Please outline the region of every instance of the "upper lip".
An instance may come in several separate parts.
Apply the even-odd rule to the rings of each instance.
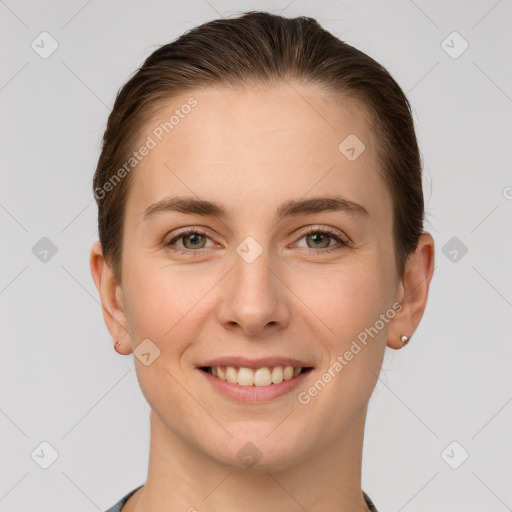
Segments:
[[[286,366],[308,368],[314,366],[306,362],[297,359],[286,357],[273,356],[261,358],[250,358],[238,356],[224,356],[208,360],[197,366],[200,367],[206,367],[229,366],[250,368],[253,369],[265,367]]]

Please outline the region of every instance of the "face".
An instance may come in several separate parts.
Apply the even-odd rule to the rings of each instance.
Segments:
[[[127,197],[122,256],[122,284],[118,289],[133,350],[146,339],[147,365],[134,357],[141,389],[152,409],[173,438],[222,463],[243,465],[243,454],[260,458],[261,465],[283,466],[326,448],[363,415],[379,373],[399,287],[393,250],[391,198],[381,176],[371,126],[355,104],[338,102],[320,87],[288,84],[234,91],[219,87],[195,91],[171,102],[147,126],[140,140],[150,137],[157,143],[136,167]],[[159,141],[153,132],[192,96],[198,103]],[[259,382],[260,386],[225,382],[218,376],[226,371],[230,380]],[[288,366],[308,369],[289,380]],[[173,198],[191,199],[177,209]],[[217,376],[205,372],[203,367],[212,367]]]

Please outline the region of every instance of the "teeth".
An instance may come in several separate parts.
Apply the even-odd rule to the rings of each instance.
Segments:
[[[258,369],[254,372],[250,371],[254,376],[253,382],[255,386],[266,386],[271,384],[272,380],[272,375],[270,370],[267,366],[262,368]]]
[[[293,374],[294,372],[293,367],[289,366],[285,366],[283,374],[284,380],[290,380],[293,378]]]
[[[237,383],[243,386],[252,386],[254,382],[254,373],[251,369],[241,367],[238,372]]]
[[[273,368],[272,375],[272,383],[276,384],[282,382],[283,380],[283,370],[282,366],[277,366]]]
[[[237,383],[237,381],[238,373],[235,367],[229,366],[226,369],[226,380],[231,383]]]
[[[209,373],[219,378],[219,379],[244,386],[266,386],[280,383],[284,380],[290,380],[301,373],[303,367],[283,366],[277,366],[272,368],[268,367],[264,367],[253,370],[249,368],[243,367],[238,368],[233,366],[221,367],[223,366],[217,366],[209,368]]]

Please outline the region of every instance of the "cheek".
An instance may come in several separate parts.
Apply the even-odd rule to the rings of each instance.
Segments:
[[[127,289],[130,299],[130,309],[129,313],[132,335],[138,339],[150,338],[154,340],[162,350],[168,350],[167,344],[178,348],[179,343],[175,340],[171,345],[170,340],[181,339],[186,332],[190,330],[191,323],[208,303],[208,292],[218,280],[214,278],[214,272],[207,273],[192,269],[185,271],[167,264],[163,265],[157,265],[149,258],[141,258],[131,266],[131,272],[126,284]]]
[[[137,375],[141,390],[151,408],[157,411],[178,410],[182,407],[183,393],[180,384],[184,380],[181,366],[183,354],[194,338],[197,331],[197,314],[201,312],[203,302],[201,298],[205,296],[210,286],[198,278],[171,268],[152,265],[149,259],[140,258],[138,264],[132,260],[131,273],[126,285],[130,299],[129,321]],[[147,339],[151,340],[157,348],[150,347],[149,351],[159,355],[147,366],[137,358],[137,346]],[[162,394],[162,389],[168,390]]]
[[[319,275],[308,279],[307,302],[323,322],[332,329],[331,337],[340,340],[346,340],[355,336],[366,327],[373,325],[381,313],[385,312],[391,305],[393,294],[392,281],[389,276],[389,269],[372,256],[350,265],[345,268],[326,269],[325,279],[318,279]]]
[[[322,323],[330,327],[321,331],[327,333],[321,337],[321,341],[328,354],[318,372],[318,378],[311,388],[305,389],[299,400],[301,404],[307,404],[312,417],[324,417],[329,414],[333,422],[326,430],[326,435],[338,433],[338,429],[349,421],[352,414],[367,402],[374,389],[379,374],[386,345],[388,324],[396,314],[393,306],[392,281],[387,264],[377,261],[377,257],[372,257],[344,269],[331,272],[327,287],[321,293],[316,287],[314,293],[308,295],[311,304],[321,306],[318,315]]]

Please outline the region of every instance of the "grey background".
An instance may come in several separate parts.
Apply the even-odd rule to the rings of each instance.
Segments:
[[[1,254],[0,291],[1,330],[1,452],[0,511],[103,511],[146,479],[149,439],[148,408],[136,381],[132,356],[117,355],[105,326],[88,263],[89,249],[97,237],[91,182],[106,120],[117,91],[150,52],[201,22],[247,10],[262,9],[291,16],[311,15],[336,35],[364,51],[386,66],[410,97],[425,165],[425,192],[429,231],[435,236],[437,262],[428,306],[422,324],[405,350],[387,352],[382,374],[370,404],[363,456],[363,487],[381,511],[503,511],[512,509],[512,357],[511,330],[512,296],[512,176],[510,171],[512,10],[511,0],[467,1],[253,1],[194,0],[189,2],[72,0],[65,2],[0,0],[0,100],[1,180],[0,194]],[[44,60],[30,45],[45,30],[59,43],[56,51]],[[441,43],[456,30],[470,46],[457,59],[447,54]],[[58,452],[58,458],[47,470],[39,467],[50,454],[44,440]],[[457,36],[446,39],[452,53],[462,50],[463,41]],[[44,255],[45,237],[51,240],[58,252]],[[470,457],[455,470],[447,464],[459,465],[466,450]]]

